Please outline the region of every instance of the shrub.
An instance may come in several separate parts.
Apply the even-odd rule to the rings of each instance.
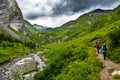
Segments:
[[[76,60],[81,61],[87,58],[88,54],[87,49],[81,46],[74,47],[76,46],[74,44],[74,46],[71,44],[64,44],[59,46],[58,46],[52,49],[51,49],[45,53],[49,58],[48,65],[44,70],[44,71],[40,73],[35,75],[34,80],[40,80],[38,79],[47,80],[55,80],[53,79],[57,77],[56,76],[60,75],[65,68],[69,65],[69,63],[76,61]],[[71,72],[70,74],[72,75]]]
[[[67,67],[63,70],[61,74],[56,77],[55,80],[100,80],[100,79],[96,73],[96,72],[93,68],[95,67],[91,65],[88,65],[87,63],[80,61],[81,62],[77,61],[73,61],[75,62],[71,62],[68,67]]]
[[[17,72],[15,72],[14,74],[13,72],[13,77],[14,79],[12,80],[25,80],[25,79],[22,75]]]
[[[115,28],[110,31],[108,35],[110,42],[109,47],[110,45],[110,50],[108,52],[108,57],[110,58],[116,62],[120,62],[120,56],[119,55],[120,49],[119,45],[120,47],[120,27],[119,26]]]
[[[113,29],[110,31],[108,37],[109,35],[110,45],[111,50],[112,49],[117,47],[118,45],[119,47],[120,41],[120,27],[115,27],[117,28]]]
[[[120,71],[115,71],[112,73],[112,77],[115,79],[120,79]]]
[[[120,47],[118,47],[114,49],[110,51],[109,50],[108,57],[110,58],[115,61],[115,62],[120,63],[120,56],[119,55],[120,51]]]

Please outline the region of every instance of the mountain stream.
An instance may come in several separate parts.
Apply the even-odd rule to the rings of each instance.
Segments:
[[[13,77],[12,77],[16,72],[24,76],[27,80],[31,80],[32,78],[35,74],[36,73],[39,71],[42,71],[44,66],[45,66],[45,64],[43,60],[39,55],[43,54],[41,53],[43,52],[36,52],[38,53],[34,53],[29,55],[25,57],[24,58],[20,56],[12,60],[2,64],[0,64],[0,80],[13,80]]]

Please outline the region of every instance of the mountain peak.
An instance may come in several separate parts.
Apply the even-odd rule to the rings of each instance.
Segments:
[[[33,24],[33,26],[42,27],[44,26],[42,26],[37,24]]]
[[[95,14],[93,13],[98,14],[105,14],[112,13],[114,11],[112,10],[105,10],[101,9],[97,9],[89,13],[92,13]]]

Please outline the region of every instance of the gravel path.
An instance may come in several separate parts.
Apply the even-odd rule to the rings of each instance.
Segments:
[[[109,59],[108,59],[104,61],[103,59],[103,55],[102,54],[98,54],[97,58],[103,61],[104,65],[104,67],[100,72],[100,76],[102,80],[120,80],[120,79],[112,79],[112,75],[111,75],[113,71],[118,70],[120,70],[120,64],[117,64],[112,61]]]

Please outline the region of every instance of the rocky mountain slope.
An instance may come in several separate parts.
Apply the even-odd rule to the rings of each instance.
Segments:
[[[23,17],[21,12],[18,6],[18,5],[15,0],[0,0],[0,23],[5,31],[12,35],[14,37],[19,38],[17,37],[18,35],[17,34],[12,31],[12,30],[16,30],[17,31],[25,34],[25,28],[23,20]]]

